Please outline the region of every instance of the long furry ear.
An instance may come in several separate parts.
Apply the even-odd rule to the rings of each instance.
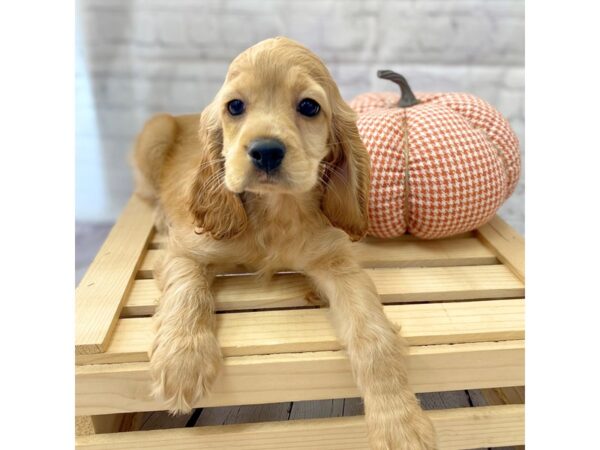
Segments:
[[[215,239],[229,239],[241,234],[247,227],[247,218],[244,207],[239,195],[227,190],[223,182],[224,172],[224,161],[221,153],[223,140],[222,131],[218,116],[213,105],[209,105],[202,113],[200,118],[199,139],[201,155],[196,174],[189,193],[189,208],[195,219],[196,227],[202,230],[196,232],[207,232]]]
[[[352,240],[358,240],[366,234],[368,227],[368,203],[370,191],[370,159],[367,151],[360,138],[356,124],[356,113],[340,98],[334,104],[332,119],[332,127],[329,145],[332,149],[329,161],[326,161],[325,170],[326,186],[322,201],[322,210],[333,225],[344,230]]]

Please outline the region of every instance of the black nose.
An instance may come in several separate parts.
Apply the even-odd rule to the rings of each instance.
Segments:
[[[251,158],[254,165],[259,169],[268,173],[275,170],[280,166],[285,154],[285,145],[280,141],[276,139],[259,139],[252,142],[251,143],[248,149],[248,154]]]

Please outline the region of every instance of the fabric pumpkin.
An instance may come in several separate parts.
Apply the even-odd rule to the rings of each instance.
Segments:
[[[424,239],[440,238],[475,229],[491,219],[502,204],[514,192],[520,173],[520,160],[519,143],[507,120],[487,102],[473,95],[462,93],[425,93],[414,95],[403,76],[390,71],[380,71],[377,76],[396,82],[401,87],[402,95],[391,93],[368,93],[357,96],[349,104],[359,115],[357,124],[360,135],[370,154],[372,180],[369,211],[370,225],[369,234],[386,238],[399,236],[407,232]]]

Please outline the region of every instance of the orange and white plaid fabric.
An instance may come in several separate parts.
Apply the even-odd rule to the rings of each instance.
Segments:
[[[394,93],[366,93],[353,99],[349,104],[359,115],[357,124],[361,137],[371,156],[370,234],[379,237],[395,237],[407,232],[425,239],[439,238],[475,229],[491,219],[501,205],[514,192],[520,173],[520,160],[519,143],[507,120],[488,103],[472,95],[461,93],[416,94],[421,103],[407,108],[398,108],[399,95]]]

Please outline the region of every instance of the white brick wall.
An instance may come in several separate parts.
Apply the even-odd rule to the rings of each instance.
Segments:
[[[247,47],[267,37],[285,35],[304,43],[325,60],[346,98],[368,90],[391,90],[389,84],[376,78],[376,69],[389,68],[405,74],[415,90],[451,90],[468,91],[481,96],[499,108],[509,118],[523,145],[524,138],[524,0],[402,0],[394,1],[372,0],[204,0],[152,0],[140,1],[104,0],[82,0],[78,4],[77,74],[77,218],[83,220],[113,220],[131,192],[132,186],[126,156],[133,138],[147,117],[158,111],[177,113],[200,111],[210,100],[222,82],[229,61]],[[523,185],[522,181],[518,192],[503,211],[514,225],[523,231]]]

